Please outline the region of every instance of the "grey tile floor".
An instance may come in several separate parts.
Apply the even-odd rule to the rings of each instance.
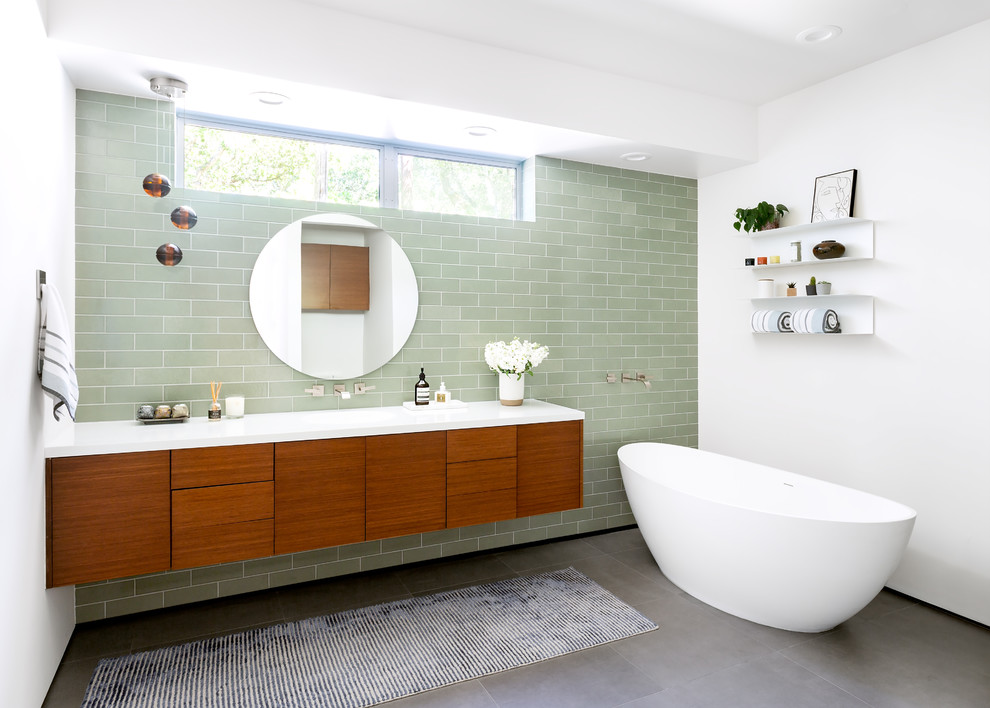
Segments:
[[[872,706],[886,708],[990,708],[990,630],[885,590],[859,614],[830,632],[811,635],[775,630],[727,615],[687,596],[663,576],[650,555],[637,528],[342,578],[77,627],[45,702],[45,708],[78,707],[97,660],[105,657],[462,586],[572,565],[657,622],[659,630],[537,664],[450,686],[391,703],[394,708],[555,708],[723,708],[839,708]]]

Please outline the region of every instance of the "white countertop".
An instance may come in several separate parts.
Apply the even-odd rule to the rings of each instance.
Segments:
[[[409,410],[401,406],[283,413],[249,414],[239,419],[224,418],[219,421],[209,421],[203,416],[188,419],[184,423],[149,424],[133,421],[88,422],[57,426],[57,432],[46,442],[45,457],[66,457],[99,454],[320,439],[566,421],[584,419],[585,412],[527,398],[521,406],[503,406],[497,401],[468,403],[464,408],[441,409],[432,404],[424,410]]]

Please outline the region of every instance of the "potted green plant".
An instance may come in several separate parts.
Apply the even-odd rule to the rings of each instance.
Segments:
[[[818,281],[816,286],[816,290],[817,294],[822,295],[830,295],[831,283],[828,281]]]
[[[817,294],[816,283],[816,277],[812,276],[808,285],[805,286],[807,295],[812,296]]]
[[[760,231],[779,227],[781,218],[789,209],[783,204],[772,205],[766,201],[762,201],[757,206],[748,209],[737,208],[735,215],[737,220],[733,225],[736,230],[755,231]]]
[[[789,282],[785,285],[787,286],[786,295],[789,296],[797,296],[796,283],[794,282]]]

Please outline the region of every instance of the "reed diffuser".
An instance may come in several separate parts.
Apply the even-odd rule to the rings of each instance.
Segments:
[[[211,382],[211,387],[212,403],[208,412],[208,419],[212,421],[221,419],[221,410],[218,399],[222,385],[222,382]]]

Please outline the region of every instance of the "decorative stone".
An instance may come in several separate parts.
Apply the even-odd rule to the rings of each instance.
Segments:
[[[154,419],[154,407],[148,404],[143,405],[139,406],[137,414],[138,419]]]
[[[189,417],[189,410],[187,405],[183,403],[173,405],[172,410],[172,418],[185,418]]]
[[[160,405],[155,409],[154,416],[155,419],[166,419],[172,417],[172,411],[170,406],[166,405]]]

